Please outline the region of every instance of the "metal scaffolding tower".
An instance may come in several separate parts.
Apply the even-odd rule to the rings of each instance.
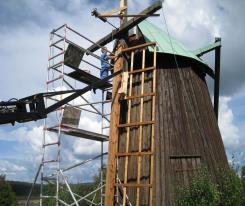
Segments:
[[[44,121],[42,151],[42,160],[34,181],[33,186],[28,198],[26,205],[29,205],[29,202],[33,188],[40,174],[41,179],[40,202],[40,206],[47,200],[51,201],[55,205],[79,205],[84,201],[92,205],[103,205],[104,199],[105,185],[104,174],[105,166],[104,162],[106,154],[104,145],[108,140],[108,132],[110,124],[111,83],[106,81],[93,89],[95,96],[95,101],[92,102],[82,95],[64,106],[49,114]],[[99,80],[98,75],[100,69],[95,63],[102,61],[99,56],[85,49],[82,45],[89,46],[89,43],[96,44],[95,43],[67,25],[65,24],[50,33],[49,53],[48,62],[46,88],[47,92],[71,90],[79,89],[91,84]],[[95,160],[99,161],[100,179],[99,183],[94,190],[85,195],[76,194],[72,189],[72,185],[69,181],[69,173],[73,168],[89,166],[88,163]],[[100,152],[95,156],[80,162],[66,163],[68,162],[62,154],[63,150],[62,146],[62,142],[65,137],[69,137],[69,141],[74,141],[74,137],[79,138],[81,142],[87,139],[92,141],[96,141],[100,143]],[[101,122],[101,127],[100,131],[93,132],[79,127],[79,121],[81,115],[94,115],[94,118]],[[46,106],[52,103],[60,101],[65,98],[65,94],[52,97],[46,97]],[[72,198],[72,203],[66,202],[60,197],[61,192],[67,192]],[[47,194],[44,187],[48,184],[52,184],[55,188],[54,194]],[[86,69],[82,69],[78,66],[86,66]],[[68,163],[72,166],[67,166]]]

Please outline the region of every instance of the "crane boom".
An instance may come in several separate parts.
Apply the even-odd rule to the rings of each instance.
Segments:
[[[21,123],[25,122],[34,121],[46,118],[48,113],[50,113],[78,97],[93,89],[97,89],[98,88],[112,78],[120,74],[123,70],[118,70],[120,71],[114,73],[107,77],[101,80],[99,80],[87,86],[82,89],[74,90],[59,91],[53,92],[40,93],[33,95],[17,100],[12,101],[0,102],[0,124],[6,124],[10,123],[13,125],[17,122]],[[63,94],[71,94],[63,99],[57,102],[50,106],[46,107],[45,104],[44,98],[55,96]]]

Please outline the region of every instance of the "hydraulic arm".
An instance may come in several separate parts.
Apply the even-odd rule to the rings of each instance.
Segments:
[[[24,122],[34,121],[46,118],[48,113],[52,112],[71,101],[80,96],[93,89],[97,89],[109,80],[115,76],[116,76],[122,72],[122,69],[101,80],[99,80],[89,85],[82,89],[76,90],[72,90],[60,91],[54,92],[40,93],[27,97],[18,100],[14,99],[9,101],[4,102],[4,101],[0,102],[0,124],[4,124],[11,123],[13,126],[15,122],[23,123]],[[47,107],[46,107],[44,99],[45,98],[54,96],[63,94],[70,94],[70,95],[59,101]]]

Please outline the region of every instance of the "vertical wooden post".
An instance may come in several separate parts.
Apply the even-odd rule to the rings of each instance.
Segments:
[[[108,160],[107,173],[106,180],[105,205],[108,206],[113,206],[114,204],[115,187],[116,169],[116,155],[118,151],[118,140],[119,134],[117,126],[119,125],[120,107],[119,99],[120,95],[118,92],[119,88],[121,87],[122,77],[123,76],[119,75],[115,77],[114,77],[113,81],[112,98],[112,104],[110,122],[109,148],[108,149]],[[123,57],[119,57],[115,63],[114,66],[114,72],[116,72],[123,68]],[[122,52],[123,47],[124,46],[119,43],[117,47],[116,54],[116,55]],[[127,0],[120,0],[120,6],[121,8],[125,6],[127,6]],[[125,17],[121,20],[120,24],[122,25],[127,22],[127,18]],[[123,14],[127,14],[127,8],[123,13]]]
[[[151,144],[151,151],[153,155],[151,156],[150,167],[150,183],[152,186],[150,189],[150,202],[149,206],[151,206],[155,205],[155,201],[154,203],[155,198],[155,194],[153,194],[153,186],[155,181],[156,181],[154,176],[155,172],[154,170],[155,154],[155,124],[152,125],[151,137],[152,135]],[[156,56],[157,54],[156,45],[154,46],[153,61],[153,68],[154,66],[153,75],[152,91],[155,95],[155,96],[152,97],[152,116],[151,120],[155,122],[155,116],[156,104],[155,106],[156,101],[156,63],[157,61]]]
[[[220,67],[221,51],[221,46],[215,49],[215,70],[214,87],[214,111],[217,119],[218,121],[218,116],[219,100],[219,96],[220,80]],[[221,38],[215,38],[215,42],[220,41],[221,41]]]
[[[120,8],[127,6],[127,0],[120,0]],[[127,22],[127,17],[123,17],[121,20],[120,24],[121,26]],[[127,9],[126,9],[121,13],[125,15],[127,14]]]
[[[139,154],[137,162],[138,166],[137,171],[137,184],[140,184],[141,174],[141,170],[142,158]],[[142,151],[142,141],[143,131],[143,127],[142,124],[139,128],[139,141],[138,152],[141,153]],[[143,122],[143,118],[144,102],[144,98],[141,98],[140,101],[140,122]],[[144,70],[141,75],[141,95],[143,95],[145,91],[144,88],[145,80],[144,82],[145,75]],[[141,188],[137,187],[136,202],[136,206],[139,206],[140,204],[140,189]],[[142,70],[146,69],[145,68],[145,49],[146,51],[145,47],[142,52]]]
[[[126,156],[125,159],[124,176],[124,184],[126,184],[128,180],[128,168],[129,156]],[[129,151],[130,133],[130,127],[127,127],[126,140],[126,149],[125,153],[128,153]],[[132,100],[130,98],[128,101],[127,122],[129,125],[131,121],[131,104]],[[123,206],[126,206],[126,199],[127,193],[126,195],[127,189],[125,186],[123,189]],[[131,52],[131,62],[130,69],[131,73],[133,71],[134,61],[134,52],[135,51]],[[132,90],[133,74],[130,74],[130,81],[129,96],[133,95],[132,94]]]
[[[112,99],[112,106],[111,110],[110,127],[109,143],[108,154],[108,164],[107,169],[106,184],[106,188],[105,205],[108,206],[113,206],[114,200],[114,196],[115,192],[114,188],[116,173],[116,155],[118,151],[118,129],[117,127],[119,123],[120,109],[119,96],[118,91],[121,85],[121,80],[122,76],[120,75],[116,75],[113,80]],[[116,61],[114,65],[114,72],[116,72],[123,68],[123,57],[119,57]],[[116,51],[116,55],[120,53],[124,46],[119,44]]]

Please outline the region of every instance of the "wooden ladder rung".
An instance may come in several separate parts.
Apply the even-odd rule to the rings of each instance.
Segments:
[[[145,94],[133,96],[126,96],[125,98],[126,100],[133,99],[141,98],[151,96],[155,96],[155,93],[147,93]]]
[[[144,72],[151,71],[157,68],[153,67],[146,67],[148,68],[139,69],[127,72],[129,73],[127,74],[134,74]]]
[[[130,187],[137,187],[135,188],[144,187],[152,187],[152,184],[144,184],[130,183],[125,183],[127,184],[121,183],[122,184],[116,183],[115,186]]]
[[[131,127],[139,126],[144,125],[150,125],[155,123],[155,121],[147,121],[143,122],[136,122],[132,123],[120,124],[119,123],[118,128]]]
[[[117,155],[118,157],[131,156],[140,156],[149,155],[153,155],[153,152],[132,152],[130,153],[118,153]]]

